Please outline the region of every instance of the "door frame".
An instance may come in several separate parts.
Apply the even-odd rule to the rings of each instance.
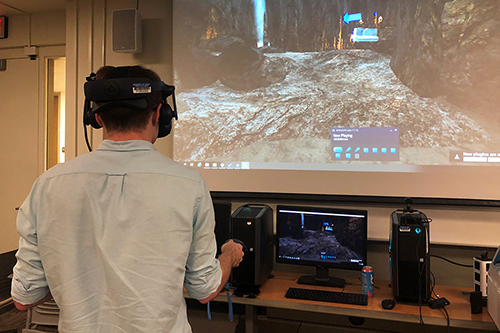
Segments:
[[[39,72],[39,96],[38,100],[39,102],[38,123],[39,127],[38,154],[38,175],[40,175],[46,171],[47,159],[47,138],[48,130],[47,126],[48,106],[48,91],[49,75],[48,66],[49,60],[60,58],[65,58],[66,53],[65,46],[51,46],[49,47],[40,47],[39,52],[38,68]],[[66,132],[71,129],[66,128]]]

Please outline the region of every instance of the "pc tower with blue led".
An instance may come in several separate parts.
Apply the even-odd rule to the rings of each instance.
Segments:
[[[406,209],[401,210],[397,210],[391,214],[391,229],[389,249],[390,255],[391,282],[394,296],[397,301],[402,302],[424,304],[428,301],[431,295],[429,248],[429,224],[431,220],[423,213],[410,207],[411,199],[406,200],[407,205]]]

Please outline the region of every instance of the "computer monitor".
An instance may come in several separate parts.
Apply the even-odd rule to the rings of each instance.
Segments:
[[[316,275],[307,275],[299,277],[298,284],[305,284],[338,287],[342,287],[346,284],[344,278],[330,277],[327,269],[331,268],[361,271],[367,260],[367,211],[363,210],[277,205],[277,234],[276,263],[316,266]]]

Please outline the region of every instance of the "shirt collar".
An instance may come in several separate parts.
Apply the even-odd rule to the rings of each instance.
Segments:
[[[156,148],[151,142],[143,140],[116,141],[109,140],[105,140],[100,143],[98,150],[103,151],[156,151]]]

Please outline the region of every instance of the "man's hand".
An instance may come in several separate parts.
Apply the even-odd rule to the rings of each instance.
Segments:
[[[220,257],[225,256],[227,255],[230,262],[232,268],[239,266],[239,265],[243,259],[244,254],[242,245],[234,242],[233,240],[230,240],[223,245],[222,244],[221,251],[221,256],[220,254],[219,259],[220,261]]]

